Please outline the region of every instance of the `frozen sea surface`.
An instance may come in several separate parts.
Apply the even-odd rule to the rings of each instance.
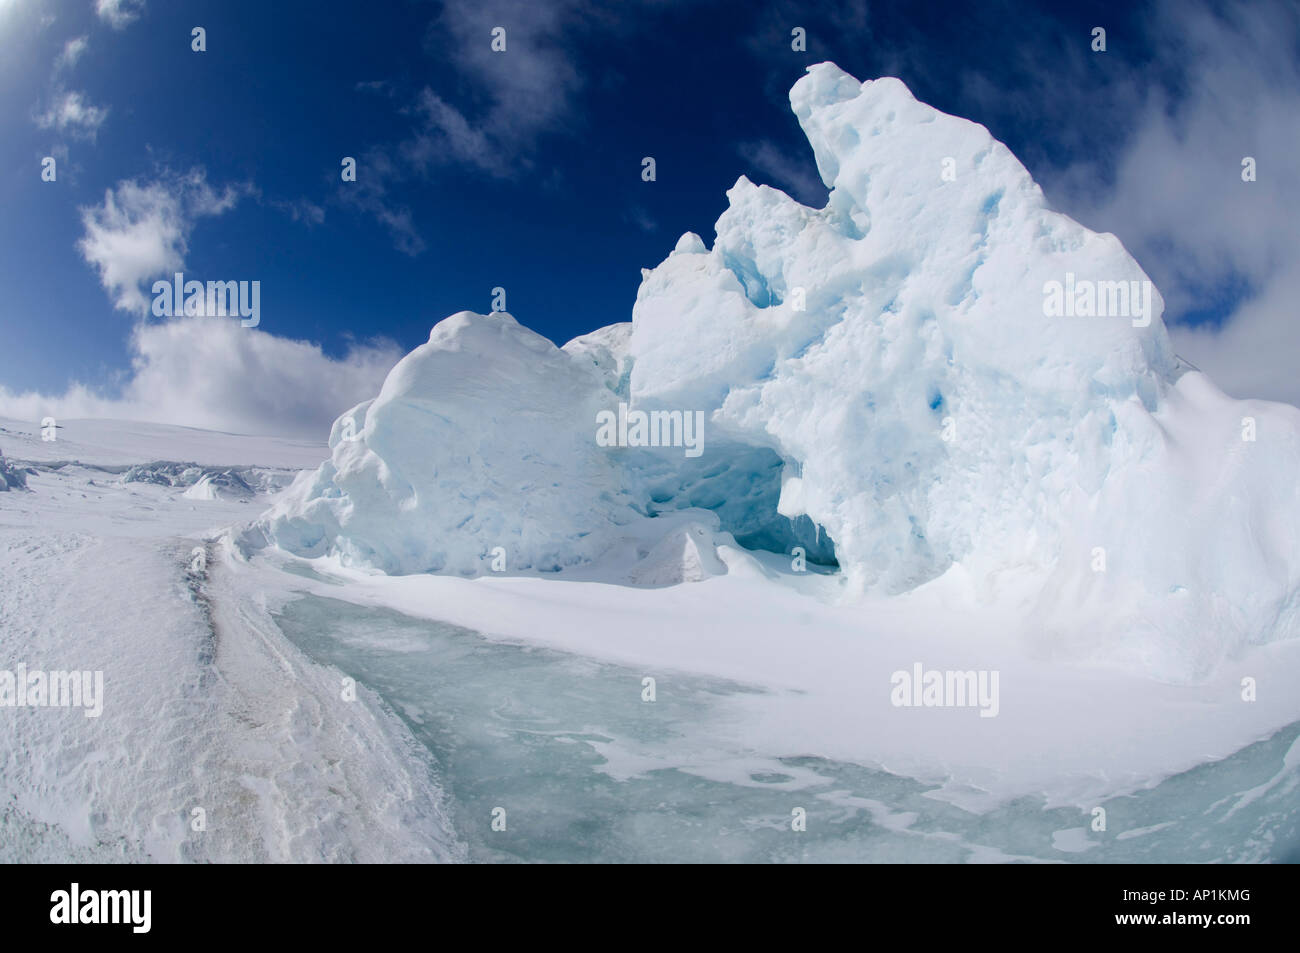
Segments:
[[[642,701],[644,672],[541,648],[490,641],[470,630],[309,594],[284,606],[275,621],[299,649],[377,692],[435,757],[457,834],[468,844],[471,858],[482,861],[798,862],[1001,862],[1018,860],[1082,862],[1300,862],[1300,722],[1229,757],[1173,776],[1144,791],[1103,801],[1106,831],[1093,831],[1093,815],[1070,808],[1045,809],[1042,799],[1024,797],[983,813],[972,813],[929,795],[934,786],[868,767],[791,753],[729,749],[716,739],[736,735],[714,729],[744,715],[736,701],[759,690],[724,680],[656,673],[656,701]],[[806,814],[806,831],[791,829],[797,808]],[[505,830],[493,830],[493,819],[504,808]]]

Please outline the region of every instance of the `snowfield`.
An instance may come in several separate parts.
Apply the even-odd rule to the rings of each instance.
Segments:
[[[54,442],[42,442],[38,426],[0,419],[0,452],[31,467],[27,491],[5,493],[0,516],[0,667],[105,672],[104,714],[87,719],[79,709],[6,708],[0,721],[0,861],[277,861],[454,859],[463,853],[441,815],[441,795],[427,765],[364,687],[355,703],[341,701],[338,679],[288,647],[254,604],[236,606],[221,599],[211,573],[222,561],[212,535],[266,499],[195,501],[182,486],[121,481],[131,468],[164,451],[209,465],[263,463],[260,472],[287,481],[291,468],[321,458],[323,447],[119,421],[67,421]]]
[[[390,575],[270,550],[245,558],[231,535],[269,498],[193,500],[184,485],[120,481],[129,471],[168,472],[167,463],[95,465],[93,449],[68,441],[53,467],[34,462],[37,427],[0,420],[0,446],[8,459],[30,461],[29,489],[0,497],[0,666],[104,671],[106,700],[100,719],[63,709],[5,709],[0,858],[7,860],[205,861],[646,859],[675,860],[1268,860],[1294,856],[1299,729],[1292,686],[1300,670],[1295,640],[1254,647],[1196,686],[1161,683],[1119,667],[1055,658],[1014,637],[1015,611],[971,613],[979,599],[957,571],[908,595],[844,604],[837,574],[792,571],[788,558],[721,544],[715,565],[689,512],[664,516],[663,537],[632,538],[601,566],[562,574]],[[890,677],[917,665],[998,672],[998,715],[983,719],[976,708],[893,707]],[[816,839],[789,841],[790,806],[806,806]],[[501,802],[510,809],[513,841],[503,847],[488,824]],[[114,461],[133,455],[109,422],[97,444]],[[1089,829],[1096,806],[1110,812],[1109,833]],[[1258,701],[1242,701],[1240,677],[1256,678]],[[189,432],[173,436],[217,444],[240,438]],[[656,680],[656,702],[642,701],[645,677]],[[355,702],[341,695],[347,676],[357,679]],[[95,422],[70,422],[68,431],[95,432]]]
[[[301,860],[623,860],[1262,861],[1300,858],[1300,409],[1229,398],[1174,356],[1148,277],[1113,235],[1093,233],[1053,210],[1021,164],[982,127],[920,104],[897,79],[862,82],[821,63],[790,94],[831,198],[819,211],[742,177],[729,192],[712,247],[690,233],[643,280],[631,318],[558,347],[506,314],[452,314],[392,370],[378,395],[341,415],[323,445],[110,421],[67,421],[51,442],[32,424],[0,420],[0,450],[19,479],[0,499],[0,651],[8,663],[105,672],[105,714],[30,708],[4,710],[0,859]],[[1136,288],[1125,314],[1055,313],[1044,295],[1051,286]],[[682,426],[698,413],[705,422],[698,455]],[[808,812],[807,838],[791,832],[791,810]],[[617,421],[615,445],[597,436],[603,419]],[[967,674],[990,698],[955,691]]]

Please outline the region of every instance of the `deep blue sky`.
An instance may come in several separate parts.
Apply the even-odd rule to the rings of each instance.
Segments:
[[[1168,56],[1178,4],[940,2],[798,3],[774,2],[477,3],[462,5],[406,0],[369,4],[250,0],[147,1],[119,30],[95,11],[95,1],[0,0],[0,250],[0,384],[11,391],[60,392],[73,380],[111,391],[131,363],[130,330],[138,317],[118,309],[79,249],[83,213],[125,179],[147,184],[201,168],[211,189],[233,188],[242,196],[230,211],[192,220],[184,257],[190,277],[260,279],[263,332],[320,343],[327,354],[342,355],[353,341],[385,336],[405,350],[425,340],[432,323],[459,309],[488,310],[493,286],[506,287],[514,316],[557,342],[629,316],[643,268],[657,264],[686,229],[711,239],[726,191],[741,173],[820,204],[811,154],[788,107],[787,91],[808,64],[830,59],[860,79],[897,74],[924,102],[983,123],[1024,161],[1055,203],[1092,227],[1117,232],[1165,292],[1176,320],[1178,270],[1147,236],[1125,234],[1122,222],[1088,220],[1134,131],[1136,103],[1157,87],[1175,107],[1195,64]],[[482,153],[457,152],[418,105],[428,89],[484,135]],[[1227,269],[1188,314],[1218,322],[1253,291],[1250,280]],[[72,89],[106,113],[95,129],[39,121],[42,112]],[[487,23],[507,27],[508,51],[489,60]],[[84,53],[70,67],[54,67],[69,39],[88,37]],[[40,158],[61,155],[57,183],[40,182]],[[339,182],[340,158],[359,158],[359,183]],[[1108,30],[1107,54],[1089,51],[1089,30],[1099,24]],[[808,29],[808,52],[790,50],[792,26]],[[207,53],[190,51],[190,28],[207,29]],[[641,181],[641,157],[657,159],[657,182]],[[522,88],[546,107],[519,106],[513,94]],[[1257,146],[1233,142],[1225,162]],[[394,229],[380,217],[405,215],[410,225]]]

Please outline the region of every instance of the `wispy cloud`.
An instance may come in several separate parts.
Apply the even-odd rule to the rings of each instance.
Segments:
[[[464,162],[497,176],[510,176],[513,171],[511,159],[513,150],[504,148],[487,127],[473,124],[459,111],[426,87],[418,96],[414,111],[423,121],[415,136],[400,145],[402,157],[420,171],[431,165],[447,162]]]
[[[633,205],[624,212],[624,219],[642,231],[651,233],[658,230],[658,224],[641,205]]]
[[[403,253],[415,258],[428,247],[415,226],[410,208],[389,198],[390,186],[408,176],[407,170],[397,164],[383,147],[373,147],[358,157],[357,178],[355,182],[341,183],[338,192],[339,199],[344,204],[369,214],[387,228],[396,248]]]
[[[94,139],[108,115],[108,108],[96,106],[89,102],[83,93],[76,91],[58,91],[52,104],[34,118],[40,129],[53,129],[61,133],[65,133],[75,138]]]
[[[1149,69],[1171,79],[1165,84],[1139,84],[1143,95],[1123,121],[1117,149],[1104,149],[1105,140],[1093,144],[1092,154],[1114,152],[1112,161],[1076,160],[1046,183],[1049,194],[1086,225],[1115,232],[1146,268],[1165,296],[1173,341],[1181,353],[1236,396],[1270,397],[1300,404],[1300,375],[1296,371],[1300,332],[1294,305],[1300,288],[1300,259],[1296,254],[1295,210],[1300,207],[1300,179],[1293,170],[1300,146],[1300,61],[1296,56],[1296,37],[1300,35],[1300,8],[1283,4],[1221,7],[1183,2],[1161,4],[1151,25],[1158,59]],[[1242,181],[1244,157],[1257,160],[1257,181]]]
[[[63,49],[56,58],[54,68],[56,74],[72,69],[89,48],[89,38],[85,34],[71,39],[66,42]]]
[[[577,63],[580,42],[596,35],[618,35],[645,25],[642,20],[628,14],[653,11],[669,5],[665,0],[627,0],[616,13],[590,5],[586,0],[488,0],[482,3],[447,3],[430,26],[425,44],[430,53],[454,65],[461,85],[453,92],[426,87],[404,97],[393,84],[383,80],[356,83],[357,91],[377,93],[406,104],[401,110],[414,120],[408,135],[395,142],[373,146],[364,157],[365,176],[340,191],[340,201],[371,214],[388,229],[398,250],[410,255],[419,255],[426,247],[409,207],[393,200],[394,186],[448,165],[470,168],[500,179],[519,179],[534,170],[533,154],[543,135],[576,132],[582,129],[575,102],[586,81]],[[494,29],[504,29],[505,50],[493,50]]]
[[[189,236],[197,218],[224,214],[251,190],[246,186],[228,186],[218,191],[209,185],[201,167],[182,175],[167,172],[154,181],[143,184],[132,178],[106,191],[103,203],[81,209],[84,234],[77,247],[85,260],[97,270],[101,283],[118,309],[143,315],[149,312],[149,301],[142,284],[183,269]]]
[[[326,215],[324,208],[304,198],[291,201],[270,200],[268,204],[277,209],[288,214],[293,221],[304,223],[310,226],[316,226],[324,223]]]
[[[371,80],[369,81],[360,81],[355,84],[354,88],[358,91],[375,93],[386,96],[392,96],[394,92],[393,84],[387,80]]]
[[[828,192],[816,172],[811,150],[805,146],[800,157],[796,158],[771,142],[765,141],[742,143],[738,146],[739,155],[759,174],[755,180],[785,188],[796,200],[806,205],[819,208],[825,205]]]
[[[791,52],[792,30],[797,27],[804,28],[807,51],[812,57],[809,62],[817,62],[826,57],[826,41],[849,36],[861,43],[869,38],[871,25],[870,10],[867,0],[846,0],[833,4],[809,4],[794,0],[775,0],[754,8],[754,28],[743,40],[751,52],[763,57]]]
[[[145,0],[95,0],[95,11],[101,20],[116,30],[121,30],[140,17],[144,10]]]
[[[81,35],[68,39],[54,61],[51,78],[51,91],[48,105],[34,113],[33,120],[39,128],[54,131],[74,139],[94,140],[109,114],[109,108],[94,105],[84,92],[68,89],[66,78],[89,48],[89,36]]]
[[[584,29],[583,14],[589,4],[577,0],[498,0],[494,3],[448,3],[430,32],[429,46],[439,54],[449,56],[480,105],[471,111],[462,111],[428,88],[421,90],[414,109],[421,123],[403,151],[417,167],[440,162],[467,163],[495,176],[510,177],[531,167],[528,157],[538,137],[571,112],[574,97],[584,82],[573,61],[573,40]],[[504,29],[505,51],[492,50],[493,29]]]

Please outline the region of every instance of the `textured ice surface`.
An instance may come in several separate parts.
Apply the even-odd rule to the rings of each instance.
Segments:
[[[0,491],[25,488],[26,484],[27,472],[25,468],[6,461],[2,452],[0,452]]]
[[[642,700],[643,669],[619,666],[545,649],[487,641],[473,631],[309,594],[286,605],[275,620],[290,640],[309,655],[370,687],[386,701],[445,770],[451,820],[473,859],[566,862],[1081,862],[1293,862],[1300,858],[1300,807],[1295,797],[1300,759],[1300,724],[1291,725],[1227,758],[1177,774],[1148,789],[1093,802],[1107,811],[1106,831],[1093,831],[1091,810],[1048,805],[1038,796],[1026,795],[975,814],[935,796],[935,785],[828,757],[775,755],[745,745],[726,726],[751,723],[742,703],[762,704],[768,692],[731,681],[659,671],[656,702]],[[807,830],[791,831],[791,811],[798,806],[806,812]],[[506,831],[492,830],[493,810],[507,810]]]
[[[820,64],[794,86],[790,99],[830,193],[825,209],[811,209],[742,177],[730,191],[712,248],[690,233],[642,280],[630,323],[613,325],[557,348],[504,315],[455,314],[393,371],[378,398],[341,417],[331,438],[332,457],[244,539],[387,571],[483,574],[499,546],[513,572],[597,565],[648,517],[707,509],[718,531],[748,547],[788,552],[802,545],[810,561],[842,568],[845,596],[906,593],[959,567],[977,604],[1016,597],[1044,653],[1099,655],[1175,681],[1201,677],[1243,646],[1295,635],[1300,580],[1300,411],[1286,405],[1228,399],[1198,372],[1181,375],[1152,292],[1151,312],[1096,317],[1048,316],[1044,292],[1051,282],[1148,282],[1115,236],[1095,233],[1051,209],[1023,166],[981,126],[920,104],[896,78],[860,83],[831,64]],[[699,458],[672,448],[597,447],[596,414],[624,402],[637,411],[704,412],[706,442]]]
[[[207,501],[221,499],[250,499],[255,495],[254,490],[240,474],[232,470],[204,473],[182,494],[185,499]]]
[[[1112,235],[1097,235],[1047,208],[1041,192],[1014,156],[982,127],[919,104],[895,78],[861,84],[826,63],[795,84],[790,98],[831,194],[826,209],[808,210],[781,192],[741,180],[731,189],[712,250],[676,251],[643,281],[634,312],[632,395],[638,402],[707,408],[715,427],[746,443],[771,447],[786,465],[781,512],[808,515],[832,536],[841,565],[858,581],[884,591],[903,591],[942,573],[951,563],[983,551],[1001,564],[1057,558],[1061,517],[1053,498],[1076,482],[1079,461],[1103,469],[1114,458],[1098,431],[1115,405],[1131,401],[1152,410],[1174,366],[1161,322],[1137,329],[1126,319],[1046,319],[1042,285],[1069,272],[1094,278],[1145,280],[1145,276]],[[940,177],[945,158],[955,161],[955,181]],[[945,419],[950,417],[952,440],[942,440]]]
[[[462,312],[437,324],[426,343],[408,355],[390,373],[378,397],[351,410],[337,421],[330,436],[331,460],[297,483],[269,518],[269,533],[277,543],[299,554],[341,553],[348,561],[392,572],[449,572],[471,574],[487,571],[499,547],[509,570],[554,571],[592,559],[608,544],[609,531],[637,516],[623,492],[616,460],[594,444],[595,420],[606,391],[596,362],[577,359],[502,313],[485,316]]]

